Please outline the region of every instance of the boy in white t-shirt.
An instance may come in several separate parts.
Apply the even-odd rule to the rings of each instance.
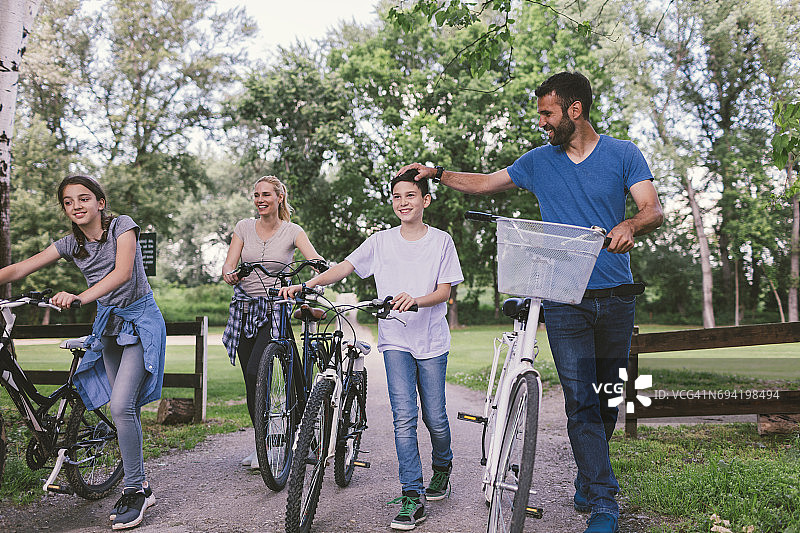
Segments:
[[[450,335],[446,315],[451,286],[464,281],[454,243],[450,234],[422,223],[423,211],[431,202],[427,179],[416,181],[417,170],[412,170],[394,178],[391,182],[393,210],[400,220],[400,226],[377,232],[368,238],[342,262],[306,283],[307,288],[331,284],[343,279],[354,271],[362,278],[374,276],[379,299],[393,295],[393,312],[404,312],[417,303],[419,312],[404,314],[405,326],[397,321],[379,321],[378,351],[383,352],[393,419],[402,495],[388,503],[400,503],[401,509],[390,525],[393,529],[410,530],[427,517],[422,495],[424,491],[427,500],[443,500],[449,493],[449,478],[452,467],[451,437],[445,406],[445,373],[450,344]],[[431,436],[433,477],[429,486],[424,488],[417,436],[418,405],[417,390],[420,396],[424,422]],[[299,284],[282,290],[284,297],[296,294],[300,289]]]

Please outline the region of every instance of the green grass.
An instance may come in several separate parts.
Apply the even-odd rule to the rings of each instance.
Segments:
[[[757,532],[791,533],[800,531],[800,436],[758,436],[754,424],[725,424],[670,427],[642,426],[639,431],[640,438],[632,440],[615,436],[610,443],[613,467],[621,486],[620,497],[627,512],[664,517],[662,531],[693,533],[708,532],[715,523],[712,514],[730,522],[730,529],[735,532],[746,531],[750,525]]]

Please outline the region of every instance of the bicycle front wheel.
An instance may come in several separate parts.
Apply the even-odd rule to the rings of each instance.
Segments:
[[[333,411],[331,403],[335,383],[323,378],[314,387],[309,398],[300,427],[289,480],[288,497],[286,512],[286,533],[307,533],[310,529],[316,511],[323,479],[331,429]]]
[[[295,429],[295,423],[290,408],[292,397],[292,387],[289,381],[289,358],[283,345],[276,343],[268,343],[259,364],[255,398],[255,433],[256,449],[261,475],[267,487],[274,491],[282,490],[288,478],[291,465],[293,437]]]
[[[70,462],[64,465],[67,478],[76,494],[87,499],[94,500],[102,498],[112,492],[123,476],[123,465],[116,430],[110,418],[107,405],[94,411],[88,411],[81,400],[77,400],[69,417],[65,442]]]
[[[527,372],[517,378],[512,389],[511,399],[498,461],[495,473],[495,482],[492,492],[487,532],[491,533],[500,532],[521,533],[524,526],[535,458],[540,390],[538,378],[534,372]]]
[[[360,449],[361,440],[363,432],[366,428],[365,390],[362,390],[362,376],[355,371],[352,375],[353,382],[348,391],[339,423],[335,456],[334,469],[335,481],[339,487],[347,487],[351,480]]]

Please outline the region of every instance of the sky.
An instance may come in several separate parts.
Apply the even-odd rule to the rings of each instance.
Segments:
[[[251,55],[273,51],[279,45],[287,46],[293,44],[296,39],[307,40],[324,37],[328,30],[336,26],[339,21],[344,20],[366,24],[375,20],[376,16],[374,7],[378,0],[217,0],[218,7],[225,9],[241,6],[245,7],[247,13],[258,23],[259,33],[255,40],[256,48]]]

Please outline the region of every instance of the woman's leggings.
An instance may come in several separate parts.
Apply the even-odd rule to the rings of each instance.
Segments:
[[[240,363],[245,383],[247,405],[251,420],[255,426],[255,399],[257,376],[261,357],[271,339],[271,325],[267,323],[259,329],[256,335],[251,338],[246,338],[242,335],[237,349]]]
[[[140,417],[140,410],[136,405],[139,394],[147,375],[144,364],[144,353],[141,341],[134,345],[119,346],[114,336],[103,336],[103,360],[110,385],[112,389],[110,404],[111,415],[117,429],[118,440],[123,462],[124,476],[124,487],[142,488],[145,480],[143,458],[142,431]]]

